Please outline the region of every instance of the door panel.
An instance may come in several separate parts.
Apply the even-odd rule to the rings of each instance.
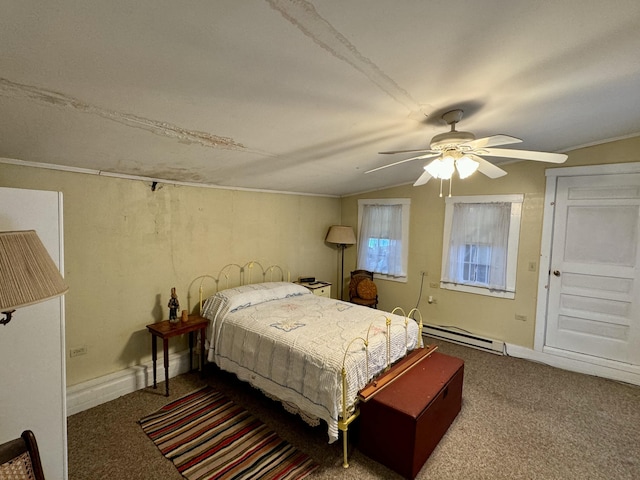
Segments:
[[[569,351],[627,363],[640,364],[640,320],[638,300],[640,294],[638,273],[640,208],[640,174],[625,175],[595,175],[558,178],[557,186],[549,288],[548,318],[545,345]]]

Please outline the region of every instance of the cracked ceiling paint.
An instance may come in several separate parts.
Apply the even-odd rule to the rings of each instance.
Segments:
[[[446,110],[460,107],[466,113],[458,128],[480,137],[502,133],[524,139],[516,148],[555,152],[640,134],[640,28],[640,3],[635,0],[618,0],[614,8],[598,0],[575,2],[532,2],[528,0],[498,0],[494,2],[444,2],[368,0],[268,0],[248,2],[195,0],[186,8],[178,2],[159,3],[151,0],[99,2],[3,0],[0,19],[1,71],[0,89],[0,160],[5,159],[219,186],[328,195],[343,195],[414,182],[424,167],[419,160],[365,175],[365,171],[403,158],[377,154],[381,151],[426,148],[433,136],[449,130],[438,118]]]
[[[154,134],[176,139],[181,142],[198,144],[207,147],[244,150],[245,147],[229,138],[198,131],[192,131],[167,122],[162,122],[127,113],[119,112],[99,107],[64,94],[32,86],[12,82],[0,77],[0,95],[15,98],[23,98],[37,102],[44,103],[64,108],[70,108],[82,113],[96,115],[127,126],[148,131]]]
[[[314,42],[332,55],[348,64],[363,74],[383,91],[411,111],[420,111],[422,107],[416,102],[406,90],[401,87],[368,58],[361,54],[355,46],[342,34],[335,29],[330,23],[320,16],[312,4],[307,1],[299,0],[294,2],[279,0],[266,0],[270,5]]]

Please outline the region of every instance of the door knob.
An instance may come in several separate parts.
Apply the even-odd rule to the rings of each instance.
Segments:
[[[554,270],[553,273],[556,277],[560,277],[561,276],[561,272],[558,270]]]

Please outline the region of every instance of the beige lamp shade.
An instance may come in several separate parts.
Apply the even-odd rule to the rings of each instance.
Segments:
[[[57,267],[34,230],[24,231],[0,232],[0,311],[6,314],[18,308],[37,303],[63,294],[69,290]],[[9,322],[10,314],[8,319],[4,323]]]
[[[348,226],[336,225],[332,225],[327,234],[325,241],[331,243],[342,245],[352,245],[356,243],[356,238],[352,227]]]

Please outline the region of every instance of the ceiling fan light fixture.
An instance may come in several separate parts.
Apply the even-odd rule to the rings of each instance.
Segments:
[[[442,161],[440,159],[436,159],[424,166],[424,170],[430,174],[433,178],[440,178],[441,168]]]
[[[454,157],[450,155],[447,155],[442,159],[441,174],[440,178],[445,179],[445,180],[450,179],[455,171],[455,161]]]
[[[428,172],[434,178],[447,180],[451,178],[455,170],[455,160],[452,156],[448,155],[441,159],[437,159],[433,161],[424,167],[424,170]]]
[[[463,179],[467,178],[473,174],[479,167],[479,163],[465,155],[460,158],[456,160],[455,165],[458,172],[460,178]]]

